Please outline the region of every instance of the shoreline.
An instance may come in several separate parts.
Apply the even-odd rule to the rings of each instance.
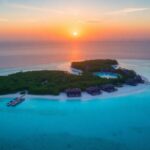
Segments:
[[[71,98],[67,97],[68,96],[64,93],[60,93],[58,96],[48,95],[38,95],[26,94],[25,98],[29,100],[30,99],[44,99],[54,101],[78,101],[76,100],[81,101],[89,101],[95,99],[95,100],[98,99],[100,100],[109,98],[120,97],[124,96],[131,95],[144,92],[146,90],[150,87],[150,84],[148,83],[144,83],[146,84],[140,84],[136,86],[132,86],[124,85],[124,86],[120,88],[119,87],[117,91],[110,93],[104,92],[103,90],[102,94],[96,96],[92,96],[85,92],[82,92],[82,96],[80,97]],[[0,96],[1,100],[3,98],[14,98],[20,96],[20,93],[15,93],[17,94],[12,94],[2,95]]]

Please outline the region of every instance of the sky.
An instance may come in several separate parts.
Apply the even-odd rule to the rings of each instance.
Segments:
[[[74,40],[87,41],[93,41],[116,40],[150,40],[150,0],[0,0],[0,40],[39,40],[62,41]]]

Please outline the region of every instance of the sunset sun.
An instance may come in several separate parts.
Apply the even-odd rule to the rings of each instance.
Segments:
[[[76,31],[72,32],[72,34],[73,37],[78,37],[79,35],[80,34]]]

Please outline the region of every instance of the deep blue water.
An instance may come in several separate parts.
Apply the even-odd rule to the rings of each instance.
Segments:
[[[96,99],[92,101],[82,102],[79,101],[69,102],[51,101],[43,99],[28,99],[22,104],[14,108],[9,108],[4,105],[10,100],[8,99],[0,99],[0,150],[27,150],[31,149],[42,150],[88,150],[134,150],[150,150],[150,141],[149,143],[150,135],[150,86],[144,92],[134,95],[130,95],[122,97],[116,97],[108,99]]]

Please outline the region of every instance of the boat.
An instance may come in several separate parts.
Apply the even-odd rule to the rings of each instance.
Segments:
[[[25,101],[25,100],[24,96],[20,96],[22,97],[17,97],[9,102],[7,104],[8,107],[12,106],[12,107],[16,106],[24,101]]]

